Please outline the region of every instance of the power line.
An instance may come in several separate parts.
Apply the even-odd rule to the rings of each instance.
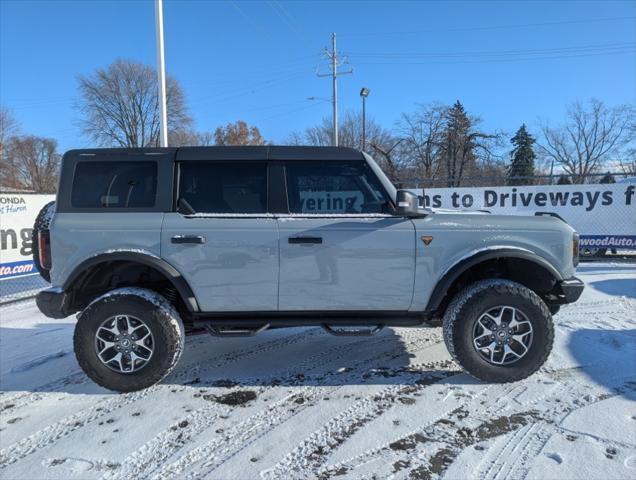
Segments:
[[[356,32],[344,33],[345,36],[369,36],[392,35],[403,35],[427,33],[448,33],[464,31],[481,31],[524,28],[580,24],[619,21],[636,21],[636,17],[606,17],[606,18],[574,20],[569,20],[548,22],[517,24],[507,24],[486,26],[464,27],[455,27],[439,29],[426,29],[405,31],[365,32]]]
[[[271,31],[266,28],[262,28],[260,22],[256,20],[251,16],[243,10],[236,0],[229,0],[233,8],[240,13],[240,15],[244,17],[247,21],[249,23],[257,30],[261,32],[265,37],[270,37]]]
[[[297,21],[278,0],[272,0],[267,2],[267,4],[281,20],[305,45],[309,47],[311,44],[307,37],[305,35],[302,28]]]
[[[290,75],[274,78],[249,87],[245,87],[226,96],[213,96],[203,97],[196,102],[200,105],[211,102],[219,103],[249,95],[276,85],[305,75],[304,70],[302,72]]]
[[[390,61],[366,62],[357,62],[358,65],[425,65],[436,64],[440,65],[447,64],[454,64],[507,63],[528,61],[545,60],[562,59],[586,57],[604,56],[622,54],[632,54],[636,53],[636,47],[627,48],[604,52],[590,53],[567,54],[543,56],[525,57],[497,59],[455,60],[447,61],[440,60],[436,61]]]
[[[282,117],[301,111],[307,110],[316,106],[320,104],[319,102],[315,103],[311,103],[307,105],[289,110],[284,112],[277,113],[264,118],[260,118],[259,121],[262,122],[269,120],[273,118]]]
[[[354,56],[362,58],[452,58],[482,56],[513,56],[572,53],[590,53],[600,51],[630,48],[636,47],[636,43],[630,42],[619,43],[599,44],[567,47],[558,47],[542,49],[526,49],[487,51],[472,51],[449,53],[393,53],[389,52],[371,53],[348,52],[348,54]]]

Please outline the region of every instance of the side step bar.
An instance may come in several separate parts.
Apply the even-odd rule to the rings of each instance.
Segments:
[[[249,337],[254,336],[266,330],[270,327],[270,323],[266,323],[259,327],[249,328],[230,328],[218,327],[211,324],[205,324],[204,328],[213,336],[220,337]]]
[[[325,323],[321,324],[321,325],[324,330],[328,333],[335,336],[372,336],[378,333],[384,329],[385,325],[381,324],[374,326],[370,326],[365,328],[355,327],[357,326],[349,327],[335,327]]]
[[[246,327],[242,328],[218,326],[209,323],[204,325],[205,330],[213,336],[220,337],[251,337],[263,332],[272,326],[268,323],[257,327]],[[340,326],[323,323],[320,326],[328,333],[335,336],[359,336],[359,337],[376,335],[384,329],[385,324],[380,324],[373,326]]]

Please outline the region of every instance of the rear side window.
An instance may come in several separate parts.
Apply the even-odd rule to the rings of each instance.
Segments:
[[[377,178],[364,162],[313,161],[309,162],[287,162],[286,167],[287,188],[289,197],[290,213],[315,214],[350,214],[385,213],[389,212],[389,206],[382,187]]]
[[[123,161],[109,162],[96,162],[88,161],[78,163],[75,170],[71,199],[71,203],[74,208],[143,208],[154,207],[156,201],[157,187],[157,162],[127,162]]]
[[[196,213],[214,213],[255,214],[267,212],[267,162],[218,162],[184,162],[180,164],[179,187],[179,200],[185,200]]]

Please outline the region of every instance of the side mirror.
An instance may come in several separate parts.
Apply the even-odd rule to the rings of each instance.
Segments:
[[[419,197],[415,194],[407,190],[397,190],[396,201],[396,214],[401,216],[412,217],[421,216],[425,214],[425,211],[419,207]]]

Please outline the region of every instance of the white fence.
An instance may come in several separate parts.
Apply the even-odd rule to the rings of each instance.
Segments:
[[[618,183],[613,184],[520,186],[512,187],[486,187],[413,189],[428,207],[443,209],[487,210],[494,214],[519,215],[534,215],[538,212],[548,212],[558,214],[581,234],[581,246],[589,248],[609,248],[625,250],[636,250],[636,183]]]

